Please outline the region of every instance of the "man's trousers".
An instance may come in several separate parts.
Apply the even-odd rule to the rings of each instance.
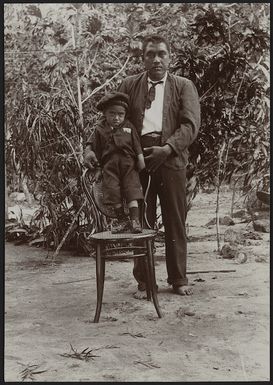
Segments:
[[[176,170],[168,168],[163,165],[158,168],[155,172],[151,174],[151,181],[146,201],[147,203],[147,219],[151,227],[154,227],[156,219],[156,207],[157,195],[159,197],[162,215],[162,219],[165,230],[165,246],[167,273],[168,275],[167,282],[174,286],[180,286],[187,285],[188,281],[186,275],[187,245],[185,222],[186,220],[186,169]],[[145,288],[145,274],[142,262],[135,258],[133,274],[139,285],[140,290]],[[145,193],[149,178],[147,172],[143,171],[140,175],[141,184]]]

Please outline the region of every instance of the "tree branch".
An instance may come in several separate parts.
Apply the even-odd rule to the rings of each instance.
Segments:
[[[200,101],[203,99],[206,94],[207,94],[214,88],[218,81],[218,78],[213,85],[200,97]]]
[[[233,108],[232,113],[234,113],[238,99],[239,94],[242,86],[243,82],[246,72],[246,67],[248,66],[245,66],[245,68],[241,81],[236,94],[235,99],[234,107]]]
[[[113,57],[117,60],[118,60],[119,64],[121,65],[120,59],[117,57],[119,56],[117,56],[113,53],[112,52]]]
[[[68,80],[67,81],[67,85],[70,91],[70,93],[71,93],[74,100],[74,102],[78,107],[76,100],[71,86]]]
[[[99,44],[98,43],[96,49],[91,65],[90,63],[87,69],[86,69],[83,76],[87,75],[87,74],[93,66],[96,59],[96,58],[98,51]]]
[[[124,64],[118,72],[105,82],[105,83],[100,86],[96,88],[83,100],[82,101],[82,105],[85,102],[96,93],[106,86],[108,84],[123,71],[130,59],[130,56],[128,56]]]
[[[52,122],[61,136],[66,140],[68,144],[71,149],[74,156],[76,160],[77,164],[79,168],[79,170],[81,170],[81,166],[80,164],[77,156],[73,146],[70,141],[65,134],[64,135],[60,129],[59,129],[57,125],[53,120],[50,116]]]
[[[226,152],[223,166],[222,177],[222,182],[223,182],[225,178],[225,174],[228,157],[230,144],[230,139],[228,139],[227,144]]]
[[[83,203],[77,212],[74,216],[72,221],[65,234],[58,246],[52,257],[52,261],[56,258],[59,253],[60,250],[67,238],[71,231],[72,231],[74,224],[76,221],[85,204],[87,203],[87,199],[86,197]]]
[[[74,96],[70,86],[68,82],[68,87],[67,85],[64,78],[62,74],[61,73],[61,78],[64,84],[66,90],[73,103],[78,107],[78,105],[77,104]]]
[[[217,190],[216,209],[216,222],[217,242],[217,249],[219,253],[220,251],[220,239],[219,220],[219,215],[220,195],[221,180],[220,176],[221,170],[222,158],[226,145],[225,141],[223,141],[223,143],[219,152],[218,166],[217,175]]]

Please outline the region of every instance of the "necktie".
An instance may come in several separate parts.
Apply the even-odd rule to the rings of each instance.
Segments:
[[[163,84],[163,81],[159,81],[157,82],[149,82],[152,84],[148,92],[145,108],[148,109],[151,107],[151,102],[155,100],[155,94],[156,90],[155,88],[157,84]]]

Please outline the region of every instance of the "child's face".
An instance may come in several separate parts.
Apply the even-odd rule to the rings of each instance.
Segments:
[[[125,108],[123,106],[115,105],[111,105],[113,106],[109,106],[104,112],[104,115],[109,125],[113,127],[113,128],[117,128],[120,124],[122,124],[125,118],[126,112]]]

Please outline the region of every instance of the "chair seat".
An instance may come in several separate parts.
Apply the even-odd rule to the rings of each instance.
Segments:
[[[102,241],[107,242],[107,241],[111,242],[118,241],[116,242],[125,241],[129,241],[145,239],[151,239],[155,237],[156,235],[156,230],[144,229],[142,233],[133,234],[135,233],[122,233],[114,234],[110,232],[112,231],[107,231],[96,233],[91,235],[90,238],[96,241]]]

